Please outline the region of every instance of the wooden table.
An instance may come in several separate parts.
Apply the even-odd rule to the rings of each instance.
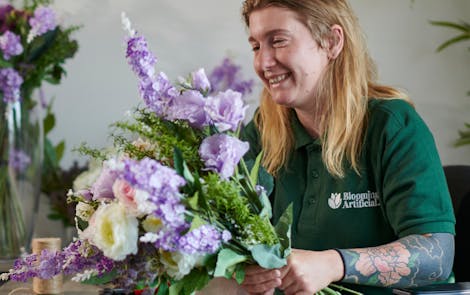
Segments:
[[[219,278],[211,281],[207,287],[196,294],[199,295],[218,295],[222,294],[227,295],[245,295],[246,293],[238,287],[235,281]],[[64,279],[63,290],[63,295],[98,295],[101,288],[96,286],[82,284],[71,281],[67,279]],[[35,295],[32,289],[32,280],[25,283],[15,282],[8,282],[0,287],[0,295]]]
[[[94,286],[77,283],[69,280],[66,280],[63,285],[63,293],[60,294],[69,295],[98,295],[101,288]],[[32,287],[32,281],[29,281],[25,283],[17,282],[8,282],[0,287],[0,295],[34,295]]]

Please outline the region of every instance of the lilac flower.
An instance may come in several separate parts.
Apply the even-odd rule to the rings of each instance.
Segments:
[[[185,235],[180,238],[178,242],[181,251],[190,254],[211,254],[216,252],[220,248],[222,240],[222,234],[214,226],[210,225],[204,225],[192,230]]]
[[[204,139],[199,149],[199,155],[204,162],[207,170],[210,170],[218,173],[222,179],[227,179],[232,176],[235,168],[241,158],[249,149],[249,143],[241,141],[237,138],[224,134],[216,134]]]
[[[104,162],[100,175],[91,188],[91,192],[94,200],[105,199],[114,199],[114,195],[112,187],[115,181],[119,175],[115,170],[111,169]]]
[[[36,37],[56,28],[57,26],[56,14],[52,8],[45,6],[40,6],[35,9],[33,17],[29,18],[29,22],[31,29],[28,35],[27,40],[28,43],[32,41]]]
[[[218,129],[221,132],[228,130],[236,131],[240,122],[242,121],[245,115],[245,112],[249,105],[244,106],[244,103],[241,97],[241,93],[230,90],[224,92],[220,92],[215,96],[209,96],[205,105],[205,109],[211,121]]]
[[[186,90],[179,96],[174,99],[172,104],[168,112],[167,118],[170,120],[187,120],[192,127],[200,129],[208,125],[208,122],[205,110],[205,106],[206,100],[200,92],[195,90]]]
[[[252,92],[252,88],[254,83],[254,79],[246,80],[241,80],[240,66],[235,65],[229,58],[225,58],[220,66],[213,69],[209,76],[209,80],[212,87],[212,93],[214,93],[228,89],[232,89],[241,93],[244,95]]]
[[[22,53],[23,51],[23,47],[21,43],[21,37],[12,32],[7,30],[4,34],[0,36],[0,50],[3,51],[3,55],[5,60],[9,60],[11,58],[10,57],[18,55]]]
[[[169,107],[174,99],[178,94],[178,92],[175,87],[171,84],[166,75],[162,71],[157,76],[140,80],[140,93],[147,107],[154,112],[160,117],[166,117],[167,112]]]
[[[3,93],[3,100],[5,103],[18,101],[21,99],[20,94],[20,88],[23,82],[23,79],[17,71],[11,68],[4,68],[0,70],[0,89]]]
[[[206,93],[210,91],[211,86],[203,68],[201,68],[191,74],[192,78],[192,85],[193,89]]]
[[[9,163],[12,168],[16,171],[19,172],[23,172],[28,167],[31,162],[31,158],[23,151],[15,149],[11,149],[9,153]]]
[[[140,79],[144,79],[153,77],[155,73],[155,69],[154,69],[157,59],[151,52],[148,48],[147,40],[142,36],[134,36],[127,39],[127,47],[126,56],[128,63],[131,67],[134,72]]]
[[[178,189],[185,184],[185,180],[177,174],[175,170],[162,165],[155,160],[148,158],[137,161],[130,159],[126,159],[124,169],[121,176],[135,188],[147,191],[150,195],[148,200],[155,204],[157,209],[154,212],[155,216],[161,219],[165,225],[177,230],[179,230],[186,225],[184,218],[184,206],[180,204],[181,195]]]

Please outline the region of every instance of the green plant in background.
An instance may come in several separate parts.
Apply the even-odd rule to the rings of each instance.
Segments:
[[[65,27],[58,24],[55,13],[50,6],[52,0],[24,0],[19,8],[14,6],[15,1],[9,1],[0,5],[0,70],[5,72],[5,82],[0,90],[0,98],[6,103],[10,94],[16,90],[25,109],[42,108],[45,113],[43,120],[44,144],[41,191],[50,197],[52,214],[48,217],[55,219],[59,219],[66,225],[73,225],[74,212],[68,212],[70,208],[66,201],[66,190],[71,186],[71,182],[80,171],[79,167],[75,166],[65,171],[59,166],[65,149],[65,144],[63,140],[54,145],[49,138],[50,134],[55,125],[55,116],[52,110],[53,101],[46,101],[41,89],[44,82],[55,85],[59,84],[66,73],[63,67],[65,61],[73,57],[78,49],[78,42],[70,37],[80,26],[73,26]],[[7,81],[12,77],[16,77],[20,83],[13,84]]]
[[[458,23],[459,22],[441,21],[430,21],[431,25],[438,26],[452,29],[457,32],[457,35],[447,40],[440,45],[435,51],[440,52],[448,47],[452,45],[470,40],[470,24],[466,22],[462,22]],[[454,146],[461,146],[470,144],[470,123],[466,122],[463,130],[459,130],[459,138],[455,141]],[[470,91],[466,94],[470,96]],[[470,47],[466,48],[470,51]]]

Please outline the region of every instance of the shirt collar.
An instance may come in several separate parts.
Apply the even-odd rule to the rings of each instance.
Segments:
[[[300,122],[294,110],[292,110],[291,123],[291,125],[293,132],[295,140],[295,149],[298,149],[304,146],[311,144],[317,146],[321,149],[321,143],[319,138],[314,138],[310,136]]]

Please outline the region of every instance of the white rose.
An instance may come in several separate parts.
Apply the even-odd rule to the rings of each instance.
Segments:
[[[136,254],[138,249],[138,220],[133,216],[127,213],[125,208],[122,204],[115,202],[108,204],[101,204],[91,218],[88,228],[83,232],[84,236],[88,238],[90,242],[99,248],[103,252],[105,256],[117,261],[122,260],[129,254]]]

